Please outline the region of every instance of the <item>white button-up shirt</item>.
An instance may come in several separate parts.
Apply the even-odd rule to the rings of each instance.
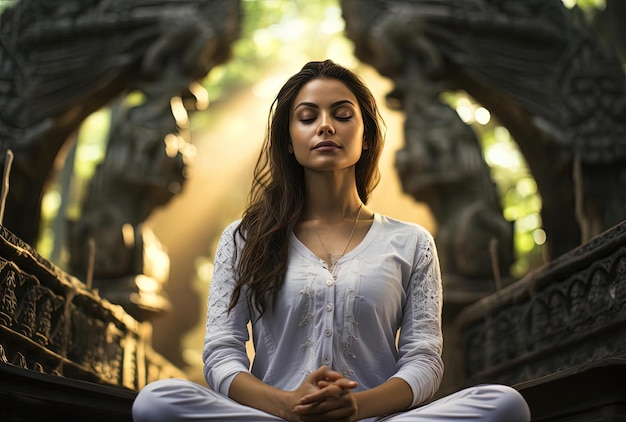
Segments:
[[[285,280],[274,307],[269,307],[260,319],[248,308],[243,290],[235,310],[225,313],[236,281],[231,261],[234,250],[233,233],[239,222],[233,222],[224,230],[216,252],[214,272],[210,287],[206,333],[203,354],[205,379],[213,389],[227,395],[232,379],[242,371],[250,372],[264,382],[287,391],[295,390],[310,372],[325,364],[358,383],[356,391],[375,387],[391,377],[401,378],[411,386],[415,405],[427,400],[437,391],[443,375],[441,319],[442,293],[440,270],[434,241],[429,232],[417,224],[403,222],[375,213],[372,225],[362,242],[338,260],[336,280],[331,274],[325,262],[314,254],[292,234],[290,239],[289,262]],[[251,367],[246,350],[249,322],[251,321],[255,353],[254,361]]]

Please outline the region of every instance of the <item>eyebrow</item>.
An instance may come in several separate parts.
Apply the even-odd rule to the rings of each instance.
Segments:
[[[319,107],[317,104],[309,102],[302,102],[300,103],[294,107],[294,111],[301,107],[301,106],[306,107],[314,108],[318,109]],[[349,104],[353,106],[356,106],[352,102],[346,99],[347,100],[341,100],[331,104],[331,108],[336,108],[344,104]]]

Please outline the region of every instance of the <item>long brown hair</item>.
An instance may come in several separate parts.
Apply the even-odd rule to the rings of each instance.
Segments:
[[[254,177],[246,208],[240,224],[234,234],[234,240],[245,239],[239,261],[233,257],[238,279],[230,301],[229,312],[240,298],[242,288],[247,287],[247,299],[250,307],[254,306],[261,316],[265,310],[270,297],[273,305],[284,280],[288,258],[289,236],[300,216],[303,208],[305,195],[304,170],[288,150],[290,139],[290,116],[293,102],[302,87],[311,80],[323,78],[340,80],[349,88],[358,100],[364,123],[364,144],[369,147],[365,149],[355,166],[357,190],[361,200],[366,204],[371,192],[380,180],[378,164],[384,141],[382,129],[383,121],[380,115],[373,95],[357,74],[329,60],[309,62],[285,83],[271,105],[264,142],[254,170]]]

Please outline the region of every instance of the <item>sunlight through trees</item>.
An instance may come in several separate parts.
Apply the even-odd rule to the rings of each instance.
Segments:
[[[241,36],[233,46],[232,59],[225,64],[217,67],[201,82],[208,92],[210,103],[215,104],[245,89],[260,97],[272,98],[282,82],[305,62],[312,59],[330,58],[352,68],[358,64],[352,53],[352,44],[343,36],[344,25],[338,0],[322,0],[313,2],[305,0],[243,0],[244,17]],[[545,241],[540,215],[541,201],[534,181],[527,168],[524,160],[509,132],[494,119],[489,111],[461,92],[449,92],[444,99],[456,109],[461,119],[475,130],[482,143],[484,156],[501,195],[505,218],[515,223],[515,246],[517,257],[511,273],[518,278],[542,263],[541,246]],[[63,221],[76,218],[84,192],[97,164],[104,156],[111,117],[110,107],[95,113],[86,120],[77,135],[76,150],[68,154],[65,172],[71,173],[71,177],[59,177],[46,193],[42,205],[43,226],[38,247],[43,256],[62,261],[63,251],[59,238]],[[585,14],[604,6],[604,0],[562,0],[568,8],[579,7]],[[205,129],[212,122],[210,111],[191,116],[191,132]],[[11,2],[2,2],[2,8],[10,6]]]

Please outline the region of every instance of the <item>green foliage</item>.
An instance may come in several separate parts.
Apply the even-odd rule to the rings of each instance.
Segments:
[[[2,13],[2,11],[16,4],[18,0],[0,0],[0,13]],[[1,24],[1,20],[0,22]]]
[[[514,247],[516,254],[516,258],[511,269],[511,274],[515,277],[521,277],[529,271],[542,263],[542,246],[545,242],[545,234],[543,230],[540,214],[541,208],[541,199],[537,190],[537,186],[517,145],[507,129],[492,118],[490,113],[475,102],[463,92],[449,92],[442,96],[442,100],[454,107],[462,120],[471,125],[478,137],[482,147],[484,159],[490,168],[492,180],[496,183],[501,200],[504,218],[509,221],[514,223]]]
[[[592,12],[598,9],[603,9],[606,5],[606,0],[562,0],[564,5],[569,8],[577,7],[586,12]]]
[[[328,46],[342,39],[343,24],[338,0],[321,0],[313,2],[305,0],[278,0],[272,1],[248,0],[243,2],[244,19],[240,38],[233,44],[232,59],[223,65],[213,69],[202,83],[209,93],[210,102],[214,103],[240,89],[244,89],[258,81],[268,69],[279,67],[284,62],[304,62],[306,58],[326,56]]]

